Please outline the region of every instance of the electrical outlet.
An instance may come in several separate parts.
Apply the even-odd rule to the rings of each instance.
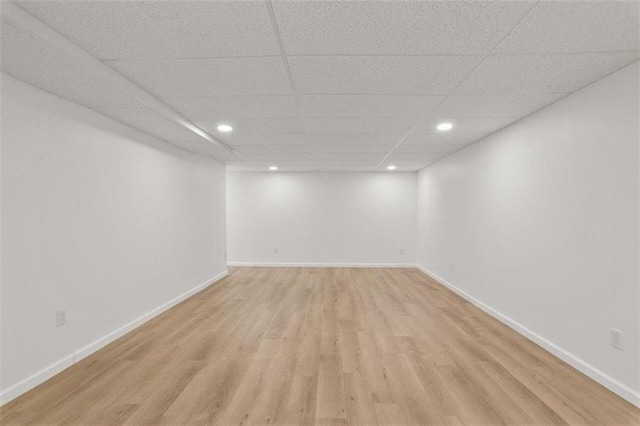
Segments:
[[[611,345],[613,347],[617,349],[622,351],[623,349],[622,331],[615,329],[611,329],[610,333]]]
[[[274,248],[274,254],[276,254],[277,255],[279,250],[277,249],[279,248]]]
[[[57,328],[66,324],[66,309],[62,309],[64,310],[58,310],[56,313],[56,322]]]
[[[400,249],[400,254],[403,255],[404,253],[404,249]]]
[[[454,270],[454,265],[452,264],[450,264],[450,272],[452,272],[453,274]]]

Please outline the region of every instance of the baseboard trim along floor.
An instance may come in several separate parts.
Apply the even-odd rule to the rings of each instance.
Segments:
[[[224,278],[229,274],[226,270],[221,273],[213,277],[159,306],[119,328],[98,339],[40,370],[23,380],[11,386],[0,393],[0,406],[5,404],[16,398],[63,371],[78,362],[157,316],[168,310],[176,305]]]
[[[416,265],[412,263],[283,263],[261,262],[228,262],[226,266],[235,267],[299,267],[322,268],[416,268]]]
[[[428,276],[457,294],[495,318],[554,355],[589,377],[607,388],[640,409],[640,394],[629,387],[618,381],[576,356],[517,322],[452,284],[446,280],[430,271],[421,265],[416,265],[417,268]]]

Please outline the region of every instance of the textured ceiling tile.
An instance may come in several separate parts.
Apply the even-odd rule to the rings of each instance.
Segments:
[[[400,153],[437,153],[439,154],[453,152],[462,148],[465,144],[456,143],[450,142],[452,143],[434,143],[430,144],[418,143],[403,143],[398,146],[394,151]]]
[[[383,133],[381,134],[390,133],[390,134],[397,133],[408,133],[420,120],[417,118],[364,118],[361,120],[362,126],[362,131],[368,133]]]
[[[249,161],[264,164],[274,164],[279,161],[275,154],[271,153],[246,153],[241,155]]]
[[[291,162],[309,162],[313,160],[313,157],[308,153],[289,153],[277,152],[278,157],[284,161]]]
[[[264,139],[267,144],[274,145],[290,145],[307,144],[308,140],[306,134],[296,133],[292,133],[290,134],[276,134],[264,135]]]
[[[156,96],[161,98],[210,96],[225,95],[273,95],[290,93],[290,85],[281,57],[256,57],[254,58],[230,58],[140,61],[106,61],[107,65],[111,67]]]
[[[403,141],[403,144],[430,144],[437,143],[452,143],[460,135],[457,133],[446,132],[448,133],[412,133],[406,136]]]
[[[303,144],[298,145],[270,145],[271,149],[278,154],[308,154],[310,151],[309,145]]]
[[[272,150],[268,146],[264,145],[237,145],[233,147],[234,151],[235,151],[243,155],[246,154],[273,154]]]
[[[333,1],[311,2],[292,2],[276,1],[274,7],[285,50],[289,54],[465,54],[486,53],[492,49],[530,8],[532,2],[487,2],[467,1],[445,2],[341,2]]]
[[[412,162],[427,161],[436,160],[441,158],[443,154],[439,153],[419,152],[393,152],[387,157],[386,161],[401,161]]]
[[[483,131],[480,127],[479,129],[465,133],[463,133],[457,136],[454,141],[455,144],[467,145],[478,141],[487,136],[491,132],[487,131]]]
[[[380,152],[376,152],[356,151],[354,152],[345,153],[325,152],[318,152],[314,153],[314,158],[317,160],[363,160],[374,161],[379,162],[386,154]]]
[[[211,135],[230,145],[247,145],[264,144],[265,140],[261,135],[257,135],[244,120],[200,120],[193,123]],[[231,125],[233,127],[233,131],[229,133],[225,133],[217,130],[217,126],[222,123]]]
[[[164,34],[181,57],[251,56],[256,55],[279,55],[279,50],[265,2],[249,1],[187,1],[183,2],[169,1],[145,1],[137,4],[142,11],[159,31]]]
[[[553,79],[558,73],[575,59],[570,55],[508,55],[504,56],[490,56],[484,59],[480,65],[474,70],[456,90],[456,94],[486,94],[521,93],[529,91],[533,85],[543,80]]]
[[[196,97],[166,98],[161,100],[191,120],[206,120],[215,118],[224,119],[287,117],[298,117],[298,110],[293,96],[218,96],[216,97]]]
[[[1,26],[1,43],[2,71],[14,77],[48,92],[77,103],[91,107],[140,107],[139,103],[94,75],[76,63],[57,54],[39,44],[33,39],[10,25],[3,22]]]
[[[471,129],[474,132],[483,133],[487,133],[494,132],[518,120],[521,117],[492,117],[486,119],[482,121]]]
[[[530,114],[566,96],[566,93],[554,93],[550,94],[528,94],[521,97],[514,102],[499,110],[492,115],[500,117],[523,116]]]
[[[322,153],[320,152],[328,153],[344,153],[367,152],[381,153],[386,154],[391,148],[385,144],[381,145],[375,144],[326,144],[312,144],[309,148],[311,153]]]
[[[15,3],[54,30],[62,35],[94,56],[101,59],[130,58],[156,58],[173,56],[175,53],[157,32],[152,25],[147,22],[131,2],[123,1],[29,1]]]
[[[425,134],[434,134],[438,137],[443,138],[450,138],[461,132],[463,132],[467,129],[478,123],[480,119],[475,117],[460,118],[448,117],[446,119],[440,118],[441,119],[433,118],[426,118],[420,122],[412,133]],[[453,127],[450,131],[440,131],[437,129],[437,125],[444,122],[448,122],[452,123]]]
[[[611,73],[640,58],[640,52],[612,52],[610,53],[596,53],[569,55],[572,59],[566,66],[552,77],[540,81],[532,88],[532,92],[546,93],[563,92],[573,92]]]
[[[289,133],[298,134],[305,132],[303,121],[299,118],[271,118],[267,119],[250,119],[243,121],[254,133],[263,135],[270,134],[285,134]]]
[[[330,94],[449,94],[461,80],[479,62],[479,57],[473,56],[330,56],[317,57],[296,56],[288,58],[297,93]]]
[[[315,162],[319,168],[337,168],[345,170],[349,170],[354,167],[374,167],[377,165],[377,161],[373,160],[316,160]]]
[[[339,144],[348,145],[359,145],[366,144],[391,146],[399,142],[403,136],[402,134],[334,134],[325,133],[327,134],[309,134],[309,140],[311,144],[326,144],[335,145]]]
[[[548,53],[589,52],[635,50],[639,50],[638,13],[638,3],[633,1],[540,1],[531,12],[500,44],[494,52],[501,53],[523,53],[527,52]]]
[[[368,117],[423,117],[428,114],[443,100],[445,96],[425,95],[299,95],[302,113],[306,117],[322,117],[326,116],[333,117],[340,116],[351,117],[355,116]]]
[[[344,117],[317,117],[315,118],[305,118],[304,120],[306,131],[309,133],[362,133],[362,127],[360,118]]]
[[[262,145],[265,143],[264,138],[258,135],[231,135],[225,134],[224,136],[214,135],[218,139],[231,146],[242,145]],[[208,133],[213,135],[211,132]]]
[[[232,137],[241,136],[256,135],[245,120],[237,119],[219,119],[215,118],[210,120],[195,120],[194,123],[204,130],[210,133],[210,134],[222,137]],[[232,133],[218,132],[217,127],[221,124],[231,125],[233,129]]]
[[[450,117],[486,117],[516,100],[520,94],[507,93],[509,94],[477,95],[451,95],[432,113],[432,117],[447,119]]]
[[[200,142],[203,138],[181,126],[146,108],[93,108],[97,111],[116,120],[129,125],[146,133],[157,137],[166,141],[180,141],[178,140]]]

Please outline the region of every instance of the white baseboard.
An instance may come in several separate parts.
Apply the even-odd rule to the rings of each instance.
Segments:
[[[219,274],[146,313],[125,325],[113,331],[84,347],[59,360],[4,390],[0,394],[0,407],[30,390],[83,359],[107,345],[181,302],[222,279],[229,274],[226,270]]]
[[[412,263],[281,263],[259,262],[228,262],[226,266],[247,267],[301,267],[324,268],[414,268],[417,266]]]
[[[589,377],[602,385],[634,405],[640,408],[640,393],[620,382],[574,355],[543,337],[484,303],[430,271],[417,263],[416,267],[427,275],[495,318],[554,355]]]

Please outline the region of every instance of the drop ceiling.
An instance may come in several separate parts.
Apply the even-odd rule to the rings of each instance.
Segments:
[[[375,171],[394,163],[398,170],[418,170],[640,58],[637,1],[425,1],[421,2],[301,1],[21,1],[14,4],[122,76],[231,149],[223,149],[132,97],[123,88],[103,80],[90,68],[32,36],[2,14],[2,72],[108,116],[189,151],[215,157],[234,170],[266,170],[272,165],[291,171]],[[434,127],[443,119],[455,125],[451,132],[439,133]],[[232,124],[234,131],[226,134],[216,131],[218,123]]]

